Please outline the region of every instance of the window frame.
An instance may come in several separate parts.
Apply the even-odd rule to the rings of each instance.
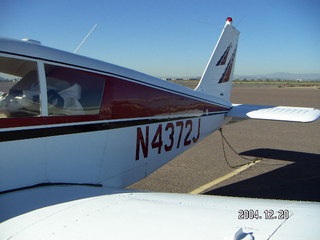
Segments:
[[[47,93],[47,88],[45,72],[44,65],[43,61],[39,60],[37,60],[38,76],[39,80],[40,92],[40,116],[48,116],[48,110]]]
[[[61,63],[53,61],[48,60],[44,60],[40,61],[40,60],[38,61],[42,63],[42,65],[44,73],[43,72],[44,76],[45,87],[47,87],[46,75],[45,68],[45,64],[54,66],[59,67],[70,69],[77,70],[87,73],[91,73],[103,76],[104,80],[103,85],[103,87],[101,91],[101,97],[100,102],[99,111],[97,114],[69,115],[64,116],[62,117],[89,116],[100,116],[102,109],[103,105],[103,101],[107,82],[106,77],[107,79],[109,75],[101,72],[102,71],[92,69],[88,69],[84,67],[74,65],[66,63]],[[46,102],[47,112],[48,110],[48,103]],[[54,115],[46,115],[52,117],[57,117]]]

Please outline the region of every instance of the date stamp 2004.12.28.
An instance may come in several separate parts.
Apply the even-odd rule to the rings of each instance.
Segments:
[[[253,219],[261,220],[259,219],[273,220],[277,219],[281,220],[285,220],[289,218],[290,217],[290,213],[289,210],[285,209],[274,210],[270,209],[261,210],[247,209],[241,209],[239,210],[238,211],[238,219],[241,220],[255,220]]]

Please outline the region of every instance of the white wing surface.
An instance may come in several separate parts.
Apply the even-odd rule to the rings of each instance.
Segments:
[[[253,105],[237,104],[233,104],[232,108],[226,116],[234,118],[256,119],[275,120],[284,121],[305,122],[309,122],[316,121],[320,116],[320,110],[312,108],[297,107],[277,106],[269,106]]]
[[[55,239],[89,239],[93,240],[104,239],[226,239],[234,240],[245,239],[319,239],[320,231],[318,220],[320,213],[320,204],[294,201],[282,201],[227,197],[180,194],[133,192],[126,192],[103,195],[103,191],[111,193],[110,189],[74,186],[53,186],[24,190],[10,193],[1,196],[2,200],[1,206],[11,208],[17,207],[18,202],[24,202],[24,206],[36,201],[47,199],[50,203],[45,207],[34,210],[8,220],[0,224],[0,239],[20,240]],[[87,197],[83,196],[77,199],[65,202],[67,196],[78,196],[80,192],[86,193]],[[62,203],[52,204],[53,199],[58,203],[61,197]],[[10,201],[10,194],[17,201]],[[7,198],[9,202],[5,203],[3,198]]]

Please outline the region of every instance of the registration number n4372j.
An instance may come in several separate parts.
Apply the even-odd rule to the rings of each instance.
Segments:
[[[156,130],[152,135],[149,127],[151,126],[137,127],[136,138],[136,155],[135,159],[138,160],[142,157],[147,159],[152,148],[156,150],[157,154],[161,154],[163,151],[168,152],[197,142],[200,136],[201,120],[200,118],[193,120],[184,120],[173,122],[161,123],[157,125]],[[150,142],[151,138],[153,140]]]

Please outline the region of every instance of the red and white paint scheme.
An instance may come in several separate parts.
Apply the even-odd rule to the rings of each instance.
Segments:
[[[150,238],[150,233],[164,223],[168,229],[168,234],[152,235],[152,239],[175,238],[193,239],[197,236],[190,232],[181,233],[176,224],[180,221],[187,230],[192,228],[183,216],[187,215],[195,219],[205,219],[214,224],[223,224],[220,218],[213,221],[218,210],[230,220],[232,214],[221,212],[226,201],[230,201],[230,210],[238,201],[225,198],[128,192],[120,189],[144,178],[199,141],[221,127],[233,117],[307,122],[316,120],[320,114],[318,109],[264,106],[234,105],[230,102],[231,86],[239,33],[232,25],[232,19],[228,18],[220,37],[197,88],[193,90],[122,67],[44,46],[33,40],[22,40],[0,39],[0,220],[0,239],[62,239],[66,238],[87,239],[101,239],[107,236],[114,240],[132,236],[132,232],[120,232],[123,227],[133,229],[142,223],[147,229],[134,237],[141,239]],[[216,230],[215,239],[230,236],[244,237],[245,233],[238,226],[230,225],[230,229]],[[155,214],[151,222],[143,213],[132,221],[138,207]],[[122,207],[126,218],[119,217],[119,203]],[[172,215],[164,218],[160,213],[170,211]],[[260,229],[253,237],[266,235]],[[313,214],[320,213],[317,204]],[[89,217],[90,213],[97,210],[93,217]],[[205,205],[208,211],[201,210]],[[270,230],[277,228],[276,224]],[[110,206],[111,212],[106,211]],[[206,233],[202,228],[201,234]]]

